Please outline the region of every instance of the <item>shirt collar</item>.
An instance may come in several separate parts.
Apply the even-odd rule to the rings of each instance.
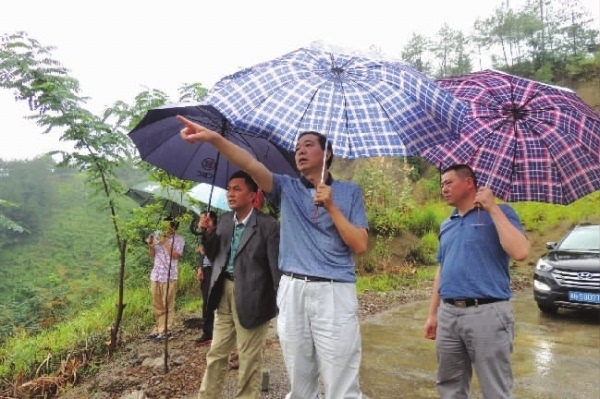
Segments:
[[[236,227],[240,224],[245,226],[247,223],[250,217],[254,211],[254,207],[252,207],[250,211],[246,217],[240,222],[241,221],[238,221],[236,213],[234,212],[233,216],[233,220]]]
[[[303,176],[302,177],[301,175],[300,180],[305,187],[309,189],[315,188],[313,184],[307,179]],[[326,177],[325,183],[326,185],[331,186],[333,179],[332,175],[328,171],[327,179]]]
[[[454,209],[450,217],[451,220],[462,217],[465,217],[472,212],[478,209],[476,208],[478,207],[473,207],[464,214],[462,215],[459,214],[457,208]]]

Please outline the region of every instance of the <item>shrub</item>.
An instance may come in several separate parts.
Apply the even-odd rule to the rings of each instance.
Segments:
[[[418,249],[423,265],[432,265],[437,263],[436,258],[437,249],[439,244],[438,236],[436,231],[428,231],[421,239]]]
[[[368,253],[360,257],[357,262],[358,274],[368,274],[377,272],[381,272],[387,269],[391,264],[393,257],[389,247],[392,237],[388,236],[377,235],[375,241],[375,245]]]
[[[421,237],[430,232],[437,231],[439,228],[440,223],[438,220],[438,216],[434,210],[428,207],[424,208],[415,208],[411,214],[410,218],[407,219],[407,227],[409,231],[417,236]]]

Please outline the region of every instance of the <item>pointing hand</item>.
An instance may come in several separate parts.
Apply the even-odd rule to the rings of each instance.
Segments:
[[[178,120],[183,123],[184,127],[180,130],[180,134],[183,140],[189,143],[200,142],[208,142],[212,137],[220,135],[218,133],[194,122],[184,117],[177,115]]]

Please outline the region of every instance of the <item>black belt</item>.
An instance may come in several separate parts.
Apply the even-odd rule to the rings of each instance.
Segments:
[[[443,302],[454,306],[463,308],[468,307],[487,304],[503,301],[506,301],[506,299],[490,298],[469,298],[467,299],[443,299]]]
[[[234,277],[233,273],[223,272],[223,275],[228,279],[231,281],[234,281]]]
[[[297,279],[303,280],[307,282],[335,282],[335,280],[329,278],[325,278],[313,276],[311,276],[295,273],[283,272],[283,274],[292,278]]]

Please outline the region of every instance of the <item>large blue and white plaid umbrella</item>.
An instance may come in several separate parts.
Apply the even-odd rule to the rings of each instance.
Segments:
[[[424,148],[458,138],[458,125],[468,107],[407,63],[387,58],[378,53],[366,54],[315,43],[275,59],[243,70],[222,79],[213,87],[203,102],[214,106],[237,127],[262,136],[285,149],[294,150],[298,135],[304,131],[316,131],[326,135],[332,143],[335,155],[348,159],[378,156],[402,156],[418,154]]]

